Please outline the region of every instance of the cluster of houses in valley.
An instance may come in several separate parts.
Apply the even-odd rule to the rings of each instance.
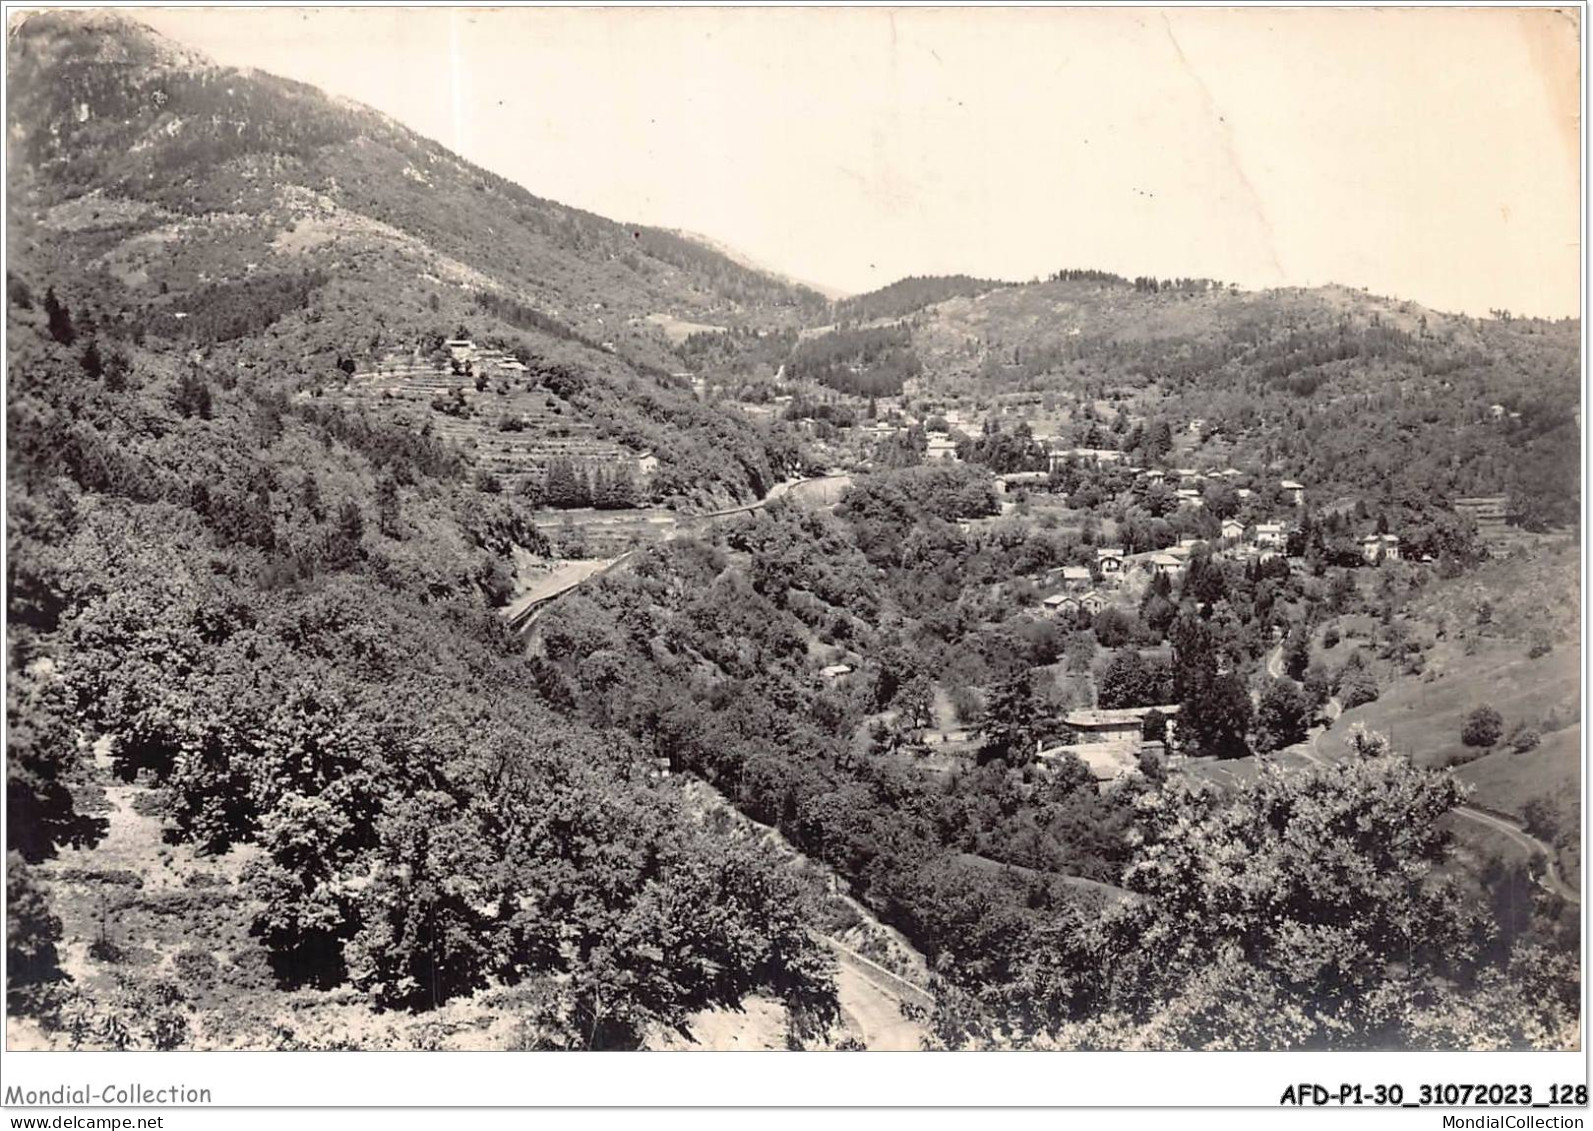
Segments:
[[[1046,610],[1055,615],[1096,614],[1123,596],[1118,591],[1157,576],[1180,579],[1197,547],[1205,545],[1214,560],[1265,561],[1286,555],[1290,535],[1298,524],[1291,518],[1276,516],[1248,524],[1235,517],[1223,518],[1214,538],[1186,537],[1163,549],[1134,554],[1113,546],[1097,547],[1094,568],[1078,565],[1058,567],[1032,579],[1043,588],[1053,590],[1042,602]],[[1173,484],[1181,507],[1202,508],[1205,504],[1204,485],[1212,481],[1231,482],[1244,474],[1233,467],[1208,473],[1189,468],[1123,468],[1146,484]],[[1392,533],[1369,533],[1359,540],[1362,559],[1372,565],[1401,560],[1400,538]],[[1033,472],[998,476],[998,489],[1005,495],[1046,481],[1047,473]],[[1277,481],[1277,501],[1300,509],[1305,505],[1306,485],[1288,478]],[[1235,487],[1234,494],[1242,503],[1255,497],[1255,490]],[[1071,459],[1079,454],[1075,448],[1066,454]]]
[[[1042,600],[1042,607],[1053,616],[1069,616],[1082,612],[1094,616],[1125,597],[1124,589],[1139,590],[1154,577],[1164,576],[1175,582],[1183,576],[1197,548],[1206,545],[1213,560],[1253,560],[1264,562],[1283,555],[1293,525],[1282,520],[1246,526],[1233,518],[1222,523],[1222,536],[1214,541],[1193,537],[1181,538],[1177,544],[1158,550],[1130,555],[1118,546],[1097,547],[1094,569],[1081,565],[1058,566],[1033,579],[1044,588],[1055,590]],[[1400,538],[1391,534],[1367,534],[1360,542],[1363,559],[1369,564],[1400,560]]]
[[[1051,474],[1068,465],[1087,464],[1112,467],[1146,485],[1170,488],[1180,510],[1205,509],[1209,484],[1227,483],[1241,504],[1256,499],[1256,489],[1238,485],[1247,475],[1233,466],[1217,470],[1145,467],[1128,464],[1129,454],[1117,449],[1068,446],[1036,431],[1035,437],[1046,449],[1048,470],[997,475],[997,489],[1004,495],[1044,488]],[[1222,520],[1219,538],[1212,545],[1213,557],[1266,560],[1284,554],[1293,523],[1286,518],[1272,517],[1249,526],[1232,517]],[[925,432],[925,460],[957,462],[960,458],[955,434],[977,433],[985,421],[965,417],[960,410],[952,409],[926,418],[923,423],[937,426]],[[1130,568],[1177,577],[1183,571],[1194,543],[1187,538],[1177,545],[1151,554],[1125,555],[1119,550],[1102,550]],[[905,413],[905,398],[879,398],[874,404],[881,417],[858,427],[864,438],[880,442],[901,436],[920,421]],[[1049,607],[1061,613],[1083,608],[1094,613],[1111,601],[1075,576],[1045,578],[1049,582],[1061,581],[1062,591],[1047,599]],[[1369,564],[1401,560],[1400,538],[1391,534],[1368,534],[1359,541],[1361,556]],[[1267,493],[1280,504],[1300,509],[1305,505],[1307,486],[1286,477],[1278,481],[1276,493]],[[1205,419],[1188,421],[1188,432],[1200,435],[1205,429]],[[1107,568],[1096,569],[1103,582],[1110,587],[1114,576]],[[1004,513],[1013,509],[1010,501],[1003,505]],[[1077,574],[1084,567],[1068,567]]]

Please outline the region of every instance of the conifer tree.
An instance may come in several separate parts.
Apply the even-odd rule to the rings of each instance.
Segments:
[[[75,341],[76,335],[69,308],[59,301],[52,287],[47,289],[44,302],[48,331],[57,342],[69,346]]]

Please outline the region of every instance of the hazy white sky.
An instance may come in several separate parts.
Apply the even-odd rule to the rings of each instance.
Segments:
[[[790,276],[851,292],[911,274],[958,272],[1021,280],[1063,267],[1211,277],[1251,287],[1339,282],[1455,310],[1569,315],[1579,310],[1579,31],[1576,14],[1526,10],[790,9],[275,9],[137,11],[129,13],[226,64],[258,66],[368,103],[538,194],[618,219],[703,232]]]

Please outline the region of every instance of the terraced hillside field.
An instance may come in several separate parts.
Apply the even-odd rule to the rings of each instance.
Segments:
[[[457,445],[478,472],[496,476],[503,490],[517,492],[529,481],[541,483],[551,462],[562,458],[587,471],[600,467],[620,471],[644,487],[649,466],[643,454],[600,436],[597,424],[539,381],[522,363],[499,351],[482,350],[469,374],[456,372],[445,362],[388,354],[372,369],[355,374],[346,386],[321,393],[323,399],[351,408],[363,408],[399,419]]]

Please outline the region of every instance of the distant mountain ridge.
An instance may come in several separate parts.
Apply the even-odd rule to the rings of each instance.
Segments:
[[[1341,287],[1244,292],[1205,279],[1131,279],[1075,268],[1027,285],[961,276],[911,278],[833,302],[697,235],[628,225],[537,197],[373,111],[281,78],[213,66],[116,14],[47,12],[19,21],[10,40],[12,253],[34,279],[93,293],[96,305],[203,349],[219,331],[240,362],[287,374],[300,388],[463,329],[582,373],[578,409],[605,440],[661,455],[677,483],[706,476],[720,496],[757,494],[798,462],[793,439],[766,440],[739,414],[695,401],[679,370],[704,370],[721,383],[791,371],[799,336],[830,373],[871,366],[870,351],[888,348],[891,372],[922,375],[916,392],[938,396],[1154,389],[1183,414],[1248,429],[1262,397],[1288,423],[1264,420],[1277,451],[1292,460],[1302,411],[1341,413],[1358,430],[1384,414],[1470,425],[1493,402],[1523,413],[1532,453],[1558,451],[1578,392],[1574,323],[1459,317]],[[1500,452],[1459,478],[1410,461],[1389,470],[1464,492],[1510,490],[1517,471]],[[903,328],[808,343],[819,328],[909,321]],[[726,327],[725,342],[684,342],[680,327]],[[1506,437],[1498,430],[1477,436],[1489,452]],[[1382,476],[1381,456],[1356,463]]]
[[[822,297],[669,231],[616,222],[544,199],[471,164],[374,110],[265,73],[222,68],[118,14],[46,12],[18,21],[9,44],[13,109],[11,156],[27,170],[47,203],[95,188],[187,216],[222,210],[255,216],[298,211],[283,189],[299,186],[456,254],[465,250],[504,270],[504,284],[533,282],[508,256],[532,260],[577,258],[615,293],[637,292],[635,305],[673,304],[722,314],[738,306],[797,309],[822,305]],[[445,205],[453,192],[478,196],[478,208],[424,208],[422,193]]]
[[[849,293],[842,288],[798,279],[774,268],[729,244],[704,234],[683,229],[669,229],[673,234],[723,255],[739,265],[784,282],[793,287],[812,291],[833,302],[846,298]]]
[[[130,334],[134,326],[179,346],[311,389],[463,332],[583,375],[567,400],[610,440],[661,459],[664,479],[716,502],[756,497],[794,465],[791,443],[775,442],[737,414],[698,403],[684,383],[669,376],[682,364],[655,317],[746,329],[798,325],[828,309],[826,299],[672,232],[617,222],[536,196],[369,108],[266,73],[218,66],[117,13],[51,11],[14,21],[8,47],[10,226],[14,269],[40,292],[54,284],[70,304]]]

